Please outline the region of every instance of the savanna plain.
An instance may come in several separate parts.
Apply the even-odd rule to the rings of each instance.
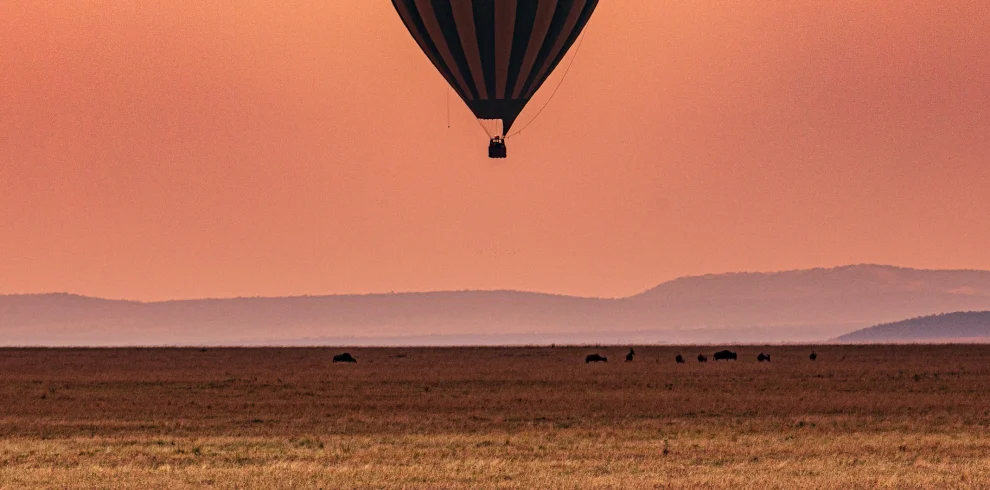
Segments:
[[[635,361],[623,362],[627,347],[438,348],[242,348],[0,349],[0,488],[682,488],[990,488],[990,345],[825,346],[732,346],[739,360],[698,363],[698,353],[711,354],[722,346],[636,346]],[[356,364],[330,363],[332,355],[347,351],[359,360]],[[608,363],[585,364],[584,355],[596,352],[608,356]],[[759,352],[772,354],[769,364],[755,361]],[[673,362],[678,353],[686,358],[684,365]]]

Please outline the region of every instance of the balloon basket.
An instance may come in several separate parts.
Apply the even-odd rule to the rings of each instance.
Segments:
[[[488,150],[488,154],[489,158],[506,158],[506,148],[503,137],[496,137],[491,139]]]

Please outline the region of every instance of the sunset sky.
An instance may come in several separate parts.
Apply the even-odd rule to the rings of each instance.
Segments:
[[[487,159],[487,136],[451,91],[451,128],[447,128],[446,83],[420,51],[388,0],[205,2],[201,0],[87,1],[63,0],[0,2],[0,294],[61,291],[112,298],[155,299],[467,289],[514,289],[594,296],[626,296],[682,275],[748,270],[774,270],[873,262],[919,268],[990,268],[990,11],[983,0],[897,1],[603,0],[592,18],[573,67],[549,106],[522,134],[508,141],[508,160]],[[516,123],[526,125],[559,81],[570,55]]]

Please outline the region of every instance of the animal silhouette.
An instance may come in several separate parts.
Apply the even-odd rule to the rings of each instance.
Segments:
[[[719,360],[736,360],[738,355],[734,352],[727,350],[722,350],[714,353],[714,360],[718,361]]]
[[[343,354],[333,355],[332,363],[344,362],[347,363],[357,363],[357,361],[351,354],[347,353],[341,353]]]

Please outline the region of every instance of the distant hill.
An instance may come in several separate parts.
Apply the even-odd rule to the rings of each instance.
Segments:
[[[356,344],[365,345],[595,343],[700,343],[821,341],[876,324],[925,315],[955,311],[990,310],[990,272],[970,270],[923,270],[875,265],[858,265],[767,273],[734,273],[677,278],[630,298],[603,299],[508,291],[467,291],[388,294],[214,299],[150,302],[107,300],[61,293],[0,296],[0,345],[169,345]]]
[[[897,322],[882,324],[859,330],[841,336],[835,339],[842,342],[861,343],[909,342],[955,341],[968,342],[990,342],[990,311],[976,311],[974,312],[957,312],[919,317]]]

